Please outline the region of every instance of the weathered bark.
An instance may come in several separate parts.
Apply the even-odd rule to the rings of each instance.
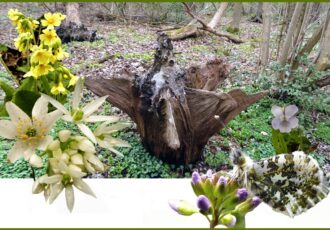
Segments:
[[[263,5],[263,33],[262,38],[261,53],[261,57],[260,62],[262,66],[264,66],[268,65],[269,59],[269,44],[270,38],[271,20],[271,3],[268,3],[264,2]]]
[[[233,42],[234,43],[242,43],[245,41],[229,33],[223,32],[217,32],[214,28],[219,22],[221,18],[221,14],[223,14],[224,10],[227,5],[222,3],[221,2],[220,7],[213,18],[210,23],[207,23],[202,19],[192,13],[189,7],[186,3],[182,2],[186,8],[186,12],[196,21],[201,24],[201,27],[200,27],[194,23],[192,25],[191,23],[186,26],[183,27],[178,29],[170,30],[166,31],[166,33],[170,38],[172,41],[185,39],[191,37],[197,37],[201,35],[205,31],[209,32],[220,37],[224,37]],[[219,19],[216,22],[215,19]]]
[[[324,87],[330,85],[330,75],[328,75],[316,81],[315,84],[319,87]]]
[[[108,95],[108,101],[128,114],[136,124],[144,146],[149,151],[166,162],[178,164],[187,164],[199,160],[202,154],[202,150],[210,137],[216,133],[241,111],[264,96],[265,92],[248,96],[240,90],[234,90],[228,93],[218,93],[207,90],[214,90],[218,84],[228,76],[228,66],[222,60],[215,60],[199,66],[194,66],[186,70],[179,67],[175,61],[171,41],[165,34],[161,34],[158,39],[158,44],[153,65],[146,75],[142,76],[127,74],[118,78],[105,79],[100,77],[94,79],[89,77],[86,81],[86,86],[98,96]]]
[[[292,48],[292,44],[293,34],[298,22],[299,17],[303,8],[304,3],[296,3],[296,6],[292,17],[290,23],[286,37],[285,41],[281,50],[281,54],[279,58],[279,62],[281,66],[284,66],[287,62],[289,53],[291,52]],[[280,71],[278,76],[279,76],[280,79],[283,79],[284,75],[284,71]]]
[[[60,27],[56,29],[58,35],[61,39],[63,44],[64,43],[68,43],[72,41],[87,41],[92,42],[96,40],[96,30],[94,31],[89,31],[82,23],[80,19],[79,10],[79,3],[71,2],[67,3],[66,4],[66,16],[65,23],[61,24],[61,26]]]
[[[249,19],[250,22],[261,23],[262,23],[263,16],[262,14],[262,10],[263,12],[262,7],[263,3],[261,2],[259,2],[258,5],[257,10],[255,15]]]
[[[227,32],[229,32],[233,31],[234,32],[238,32],[239,30],[239,26],[242,14],[243,8],[243,3],[241,2],[236,2],[235,4],[234,2],[234,7],[233,18],[231,22],[230,23],[230,30],[232,30]]]
[[[75,2],[70,2],[66,3],[66,18],[65,23],[68,24],[71,22],[72,23],[74,23],[79,26],[82,24],[80,19],[79,8],[79,3]]]
[[[322,40],[322,42],[320,46],[320,53],[316,61],[316,70],[319,71],[323,71],[328,69],[329,67],[330,69],[330,21],[327,19],[330,18],[330,8],[327,15],[327,17],[326,24],[324,32],[324,36]]]

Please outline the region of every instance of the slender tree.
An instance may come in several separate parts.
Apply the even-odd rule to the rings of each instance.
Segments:
[[[263,33],[262,37],[261,56],[261,62],[260,62],[262,66],[266,66],[268,64],[269,60],[269,45],[270,39],[271,21],[271,3],[268,3],[264,2],[263,5]]]
[[[289,55],[292,49],[292,43],[294,32],[298,23],[299,18],[304,5],[304,3],[296,3],[295,9],[291,19],[286,37],[282,47],[281,51],[278,62],[279,60],[280,65],[284,67],[287,62],[288,58]],[[279,78],[282,79],[283,79],[284,75],[284,71],[280,71],[279,74]]]
[[[82,24],[80,19],[79,8],[79,3],[75,2],[69,2],[67,3],[66,4],[66,22],[67,24],[71,22],[77,24],[77,25],[81,25]]]
[[[233,19],[232,20],[230,24],[230,29],[234,32],[239,31],[239,27],[241,19],[243,8],[243,3],[241,2],[236,2],[234,5]]]

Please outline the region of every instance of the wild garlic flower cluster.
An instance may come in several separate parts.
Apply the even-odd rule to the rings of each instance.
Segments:
[[[36,80],[40,80],[44,86],[44,88],[50,88],[50,94],[55,95],[60,95],[58,94],[66,95],[76,83],[77,77],[72,74],[69,69],[68,69],[62,65],[61,61],[68,57],[70,55],[63,51],[61,39],[57,35],[54,27],[59,26],[66,17],[60,13],[47,13],[43,15],[42,19],[38,20],[34,20],[33,18],[27,17],[17,10],[10,9],[8,13],[9,18],[15,26],[19,35],[15,40],[15,46],[28,60],[24,67],[26,71],[24,78],[32,77]]]
[[[45,197],[48,202],[51,203],[56,199],[63,189],[65,189],[66,201],[68,209],[72,211],[74,204],[74,197],[73,186],[89,195],[95,196],[91,188],[81,179],[89,173],[103,172],[105,167],[96,155],[95,145],[84,136],[73,136],[71,130],[63,130],[58,133],[59,138],[51,142],[48,146],[46,151],[47,151],[49,158],[48,174],[38,178],[33,187],[33,193],[37,193],[44,192]]]

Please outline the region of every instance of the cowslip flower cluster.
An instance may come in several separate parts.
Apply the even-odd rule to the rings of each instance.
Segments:
[[[250,194],[246,188],[240,188],[238,182],[229,175],[227,173],[221,172],[214,174],[209,170],[205,175],[201,175],[197,172],[193,172],[191,184],[194,192],[197,197],[196,206],[195,206],[184,200],[174,201],[169,202],[170,207],[179,214],[189,216],[196,213],[200,213],[206,217],[210,224],[210,228],[214,228],[219,225],[222,225],[227,227],[244,228],[245,226],[245,215],[256,208],[261,202],[259,198]]]
[[[50,94],[55,95],[66,95],[76,83],[77,77],[72,74],[69,69],[68,69],[62,65],[61,61],[68,57],[70,55],[63,51],[61,39],[57,35],[54,27],[60,26],[61,23],[66,17],[60,13],[47,13],[43,15],[42,19],[38,20],[27,17],[17,10],[10,9],[8,13],[8,17],[16,27],[19,36],[15,40],[15,46],[28,60],[24,69],[28,70],[24,76],[25,78],[32,77],[36,80],[39,80],[45,77],[47,83],[46,85],[50,87]],[[45,88],[45,80],[41,82]],[[45,89],[41,89],[43,92]]]

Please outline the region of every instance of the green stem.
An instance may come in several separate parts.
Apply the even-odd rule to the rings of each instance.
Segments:
[[[35,173],[35,171],[33,167],[31,166],[32,173],[31,174],[32,177],[34,181],[36,180]]]

